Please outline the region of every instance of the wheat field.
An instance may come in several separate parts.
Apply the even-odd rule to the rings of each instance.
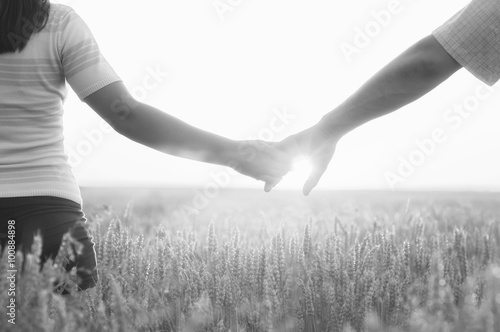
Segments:
[[[8,324],[6,316],[0,327],[2,331],[261,331],[477,331],[500,332],[500,194],[393,193],[319,192],[310,198],[301,197],[298,193],[279,192],[266,195],[252,191],[224,191],[196,216],[181,208],[192,201],[192,191],[132,190],[88,190],[83,191],[88,225],[95,242],[100,278],[95,288],[67,297],[52,292],[52,283],[57,278],[65,281],[69,289],[75,289],[76,274],[74,270],[67,274],[60,267],[67,258],[72,240],[66,236],[55,264],[47,264],[39,272],[37,255],[42,245],[38,237],[32,249],[34,254],[27,257],[25,273],[17,280],[16,302],[18,306],[16,324]],[[0,302],[4,309],[7,304],[7,258],[4,251],[0,268]]]

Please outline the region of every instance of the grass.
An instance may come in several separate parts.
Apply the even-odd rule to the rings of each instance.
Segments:
[[[267,196],[249,191],[223,193],[198,215],[188,215],[179,207],[190,202],[190,194],[173,192],[124,191],[111,196],[109,192],[84,191],[88,223],[96,245],[100,279],[96,288],[66,298],[51,291],[54,278],[65,278],[70,288],[75,286],[75,270],[66,275],[59,270],[65,256],[59,255],[55,266],[47,264],[39,273],[36,255],[28,255],[26,272],[17,282],[17,325],[1,323],[10,331],[328,331],[500,331],[500,196],[493,194],[473,194],[369,193],[329,192],[319,193],[311,200],[292,193],[277,193]],[[4,308],[7,302],[6,263],[0,266],[0,302]],[[40,252],[39,238],[33,246],[33,253]],[[62,252],[72,242],[68,237]],[[103,204],[105,197],[115,198]]]

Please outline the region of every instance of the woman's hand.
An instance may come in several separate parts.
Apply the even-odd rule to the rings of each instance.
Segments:
[[[292,161],[292,156],[276,147],[276,143],[272,143],[258,140],[250,140],[246,141],[239,141],[235,142],[236,145],[231,154],[227,165],[240,173],[265,182],[265,191],[269,192],[282,178],[290,170]]]

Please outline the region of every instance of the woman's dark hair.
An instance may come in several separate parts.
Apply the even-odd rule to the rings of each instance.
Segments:
[[[22,51],[26,46],[29,40],[33,34],[43,29],[47,23],[49,16],[50,2],[47,0],[0,0],[0,54],[5,53],[13,53],[17,51]]]

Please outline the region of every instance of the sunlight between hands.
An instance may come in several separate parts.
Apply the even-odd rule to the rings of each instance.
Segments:
[[[238,141],[236,156],[229,163],[228,165],[240,173],[265,182],[264,190],[268,192],[278,184],[284,175],[290,171],[292,164],[292,159],[291,155],[277,148],[275,143],[257,140]]]
[[[240,173],[265,182],[264,190],[267,192],[271,191],[292,168],[294,160],[301,156],[305,156],[309,158],[311,165],[311,171],[303,187],[303,191],[304,195],[309,195],[312,190],[316,187],[319,181],[326,170],[334,154],[338,138],[332,137],[327,137],[316,125],[303,131],[289,137],[280,142],[268,142],[256,140],[242,141],[238,142],[237,157],[228,165]]]
[[[328,137],[320,130],[318,126],[314,126],[310,128],[291,136],[276,144],[276,147],[287,154],[289,159],[292,160],[299,156],[306,156],[310,159],[311,167],[312,167],[311,172],[303,187],[303,194],[307,196],[317,185],[322,176],[326,170],[334,154],[338,138],[334,137]]]

